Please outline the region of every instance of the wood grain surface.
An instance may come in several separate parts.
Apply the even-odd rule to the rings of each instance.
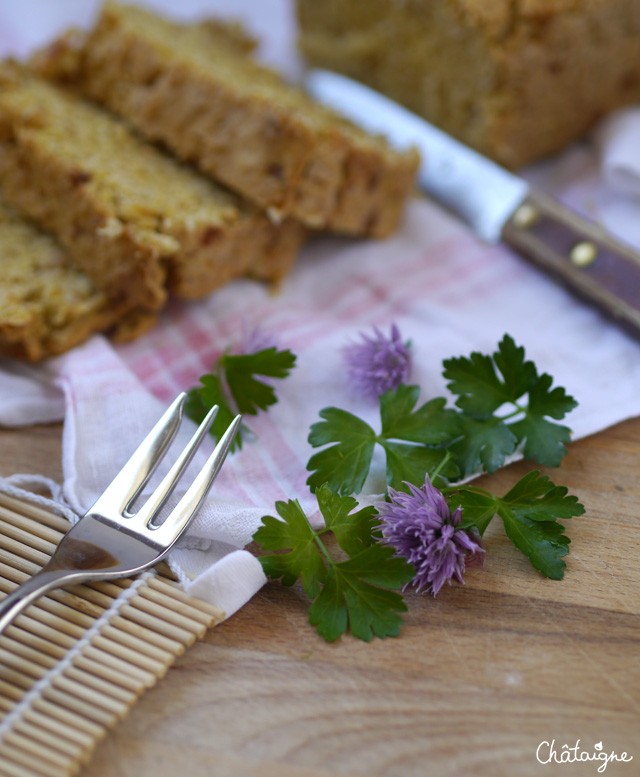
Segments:
[[[588,514],[567,524],[572,542],[566,577],[561,583],[542,579],[506,540],[497,524],[488,530],[486,567],[468,572],[466,586],[446,588],[438,598],[412,596],[401,637],[366,644],[350,639],[327,645],[308,627],[302,592],[270,583],[247,606],[187,652],[158,686],[143,697],[126,720],[103,741],[82,777],[202,777],[252,774],[309,777],[332,774],[405,777],[476,775],[480,777],[546,775],[597,775],[601,761],[540,765],[535,756],[541,741],[554,742],[558,754],[580,741],[581,752],[626,752],[633,761],[608,763],[605,775],[640,776],[640,418],[571,445],[569,456],[553,477],[582,499]],[[60,427],[44,426],[24,431],[0,431],[0,473],[33,472],[60,479]],[[506,490],[526,469],[518,463],[485,480],[493,488]]]

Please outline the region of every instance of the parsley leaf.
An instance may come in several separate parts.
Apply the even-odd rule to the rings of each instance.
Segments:
[[[270,378],[281,379],[286,377],[294,366],[296,359],[295,355],[289,350],[278,350],[274,346],[254,353],[237,355],[233,354],[224,354],[219,361],[219,365],[224,371],[229,391],[239,412],[245,414],[256,415],[260,410],[264,410],[278,401],[273,386],[257,379],[256,375]]]
[[[235,415],[230,406],[221,384],[220,378],[214,374],[207,374],[200,378],[201,386],[188,392],[185,408],[185,414],[194,421],[199,424],[214,405],[218,405],[219,409],[210,430],[211,435],[216,439],[220,438],[231,422]],[[242,441],[242,427],[231,446],[231,450],[241,447]]]
[[[374,529],[377,525],[375,519],[376,513],[373,507],[366,507],[354,512],[359,505],[353,497],[337,495],[326,484],[317,492],[317,498],[321,505],[321,509],[326,528],[333,532],[339,545],[346,554],[352,556],[372,545],[372,538],[375,534]]]
[[[435,398],[425,403],[416,410],[414,410],[419,398],[420,390],[418,386],[400,384],[396,390],[387,392],[380,397],[380,412],[382,428],[381,439],[400,439],[426,445],[439,445],[448,442],[458,434],[458,418],[456,412],[445,408],[446,402],[445,398]]]
[[[262,525],[252,537],[266,550],[280,550],[287,547],[288,552],[284,554],[267,555],[260,558],[265,574],[269,577],[282,580],[283,584],[291,586],[300,578],[305,592],[312,597],[318,596],[326,571],[319,548],[315,542],[316,535],[297,500],[291,500],[287,502],[276,502],[276,509],[282,520],[269,516],[262,517]]]
[[[386,453],[387,484],[401,489],[403,482],[423,482],[426,471],[433,478],[455,478],[459,473],[452,456],[447,453],[447,445],[460,435],[459,413],[445,407],[446,399],[435,398],[415,409],[419,396],[419,387],[401,384],[397,389],[388,391],[380,397],[381,432],[377,434],[368,424],[347,411],[332,407],[321,409],[320,415],[323,420],[312,425],[308,440],[314,448],[334,443],[311,457],[306,468],[312,473],[306,481],[313,491],[325,482],[339,494],[360,493],[370,469],[375,445],[380,444]]]
[[[503,465],[507,457],[513,453],[518,442],[517,438],[505,424],[494,418],[479,420],[469,416],[461,415],[462,437],[453,444],[452,448],[462,472],[466,474],[470,474],[483,470],[487,472],[494,472]]]
[[[201,422],[207,413],[215,404],[219,405],[219,410],[210,432],[216,438],[220,438],[237,412],[246,415],[256,415],[278,401],[274,388],[270,383],[260,380],[256,376],[272,379],[281,379],[287,376],[295,365],[296,357],[290,350],[278,350],[274,346],[249,354],[236,354],[224,353],[218,360],[212,373],[201,376],[199,385],[189,391],[185,411],[186,415],[197,423]],[[242,432],[247,430],[243,425],[231,448],[242,447]]]
[[[477,417],[488,417],[503,404],[516,401],[527,392],[537,374],[535,366],[532,362],[525,360],[524,348],[518,347],[509,335],[505,335],[498,346],[498,351],[491,356],[472,351],[469,357],[455,357],[443,361],[444,375],[449,381],[448,387],[452,393],[458,396],[456,403],[463,411]]]
[[[401,595],[382,586],[395,585],[399,579],[406,583],[415,575],[412,568],[407,575],[381,573],[388,565],[404,569],[409,566],[403,560],[395,557],[393,548],[376,545],[368,548],[353,559],[334,564],[328,574],[323,590],[313,603],[309,611],[309,621],[327,641],[334,641],[349,629],[352,635],[364,641],[370,641],[374,637],[399,636],[402,621],[399,613],[407,610]],[[368,574],[375,582],[368,582]],[[375,569],[379,574],[373,575]]]
[[[331,489],[341,494],[359,493],[362,489],[370,468],[376,439],[375,433],[368,424],[349,412],[333,407],[329,407],[320,411],[320,417],[325,420],[312,424],[308,438],[309,443],[315,448],[332,443],[336,443],[313,455],[307,465],[307,469],[314,473],[306,480],[311,489],[315,490],[325,482]]]
[[[444,376],[448,381],[448,388],[457,397],[455,403],[461,409],[464,434],[456,449],[463,474],[471,474],[480,466],[491,473],[503,465],[507,457],[521,444],[525,457],[547,466],[557,466],[566,453],[565,445],[570,439],[570,429],[548,419],[560,420],[578,404],[562,387],[552,388],[552,378],[547,373],[539,375],[534,363],[525,359],[524,348],[517,346],[509,335],[505,335],[494,354],[489,356],[474,352],[468,357],[456,357],[444,361]]]
[[[551,389],[552,377],[543,373],[529,391],[529,403],[525,417],[510,426],[517,438],[525,440],[523,452],[525,457],[536,460],[548,466],[558,466],[566,453],[566,445],[570,440],[571,432],[568,427],[547,421],[545,415],[559,420],[578,404],[568,395],[562,387]]]
[[[266,515],[253,538],[263,549],[276,552],[259,558],[268,577],[281,580],[285,585],[293,585],[299,578],[306,593],[313,600],[309,612],[309,621],[326,640],[333,641],[348,631],[357,638],[368,641],[375,637],[398,636],[401,624],[401,614],[407,609],[402,597],[396,590],[412,580],[415,572],[411,565],[395,555],[394,549],[377,542],[377,514],[373,506],[354,511],[357,506],[355,499],[333,493],[327,484],[323,484],[316,491],[319,508],[325,522],[325,528],[314,530],[297,501],[280,502],[275,506],[280,519]],[[330,552],[321,536],[332,531],[347,558],[338,560]]]
[[[432,449],[421,446],[413,446],[383,441],[382,444],[386,454],[386,475],[388,485],[398,490],[404,490],[406,483],[424,483],[425,473],[429,473],[431,481],[443,478],[449,481],[457,476],[458,470],[452,457],[446,450]]]
[[[498,497],[480,489],[464,486],[447,490],[447,496],[451,509],[461,506],[463,510],[463,526],[475,526],[482,535],[496,513],[501,518],[507,535],[518,549],[530,560],[531,564],[545,576],[554,579],[563,579],[565,567],[564,557],[568,552],[569,538],[563,534],[564,528],[557,519],[568,519],[584,514],[584,509],[575,496],[569,495],[565,487],[555,485],[546,475],[534,470],[528,473],[503,497]]]

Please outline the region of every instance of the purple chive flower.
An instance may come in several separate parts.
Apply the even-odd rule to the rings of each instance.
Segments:
[[[461,507],[451,513],[443,494],[430,483],[428,475],[422,488],[407,483],[410,493],[389,489],[389,501],[378,506],[381,522],[380,527],[385,543],[394,547],[397,553],[415,567],[416,573],[412,583],[418,593],[429,590],[435,597],[444,584],[454,579],[464,584],[463,574],[466,566],[482,566],[485,552],[476,533],[459,528],[462,516]]]
[[[362,342],[354,343],[345,347],[343,352],[346,364],[348,378],[353,388],[359,393],[370,399],[376,399],[388,390],[397,388],[400,384],[406,382],[409,376],[411,365],[411,357],[408,344],[402,341],[398,327],[393,323],[388,337],[375,326],[373,336],[361,332]]]

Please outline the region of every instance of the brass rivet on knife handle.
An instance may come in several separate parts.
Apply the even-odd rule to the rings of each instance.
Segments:
[[[584,218],[555,200],[533,189],[504,225],[501,237],[505,243],[548,273],[556,276],[573,292],[596,306],[635,336],[640,338],[640,253],[615,239],[597,224]]]
[[[532,203],[525,201],[515,212],[512,218],[514,225],[520,228],[525,229],[532,227],[538,220],[540,216],[540,213],[538,209],[534,207]]]
[[[589,241],[581,241],[572,248],[570,254],[570,258],[573,264],[577,267],[587,267],[592,264],[596,260],[598,253],[597,245]]]

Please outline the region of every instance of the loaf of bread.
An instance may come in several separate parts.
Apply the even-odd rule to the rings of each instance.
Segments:
[[[158,310],[164,303],[169,292],[184,298],[202,297],[232,278],[251,274],[274,279],[288,270],[305,232],[299,224],[288,220],[276,226],[262,212],[136,137],[123,122],[13,63],[0,64],[0,185],[8,202],[56,236],[77,264],[113,301],[127,300],[131,309]]]
[[[297,0],[300,49],[310,64],[335,70],[362,81],[393,98],[471,146],[513,169],[554,153],[587,131],[600,117],[619,106],[640,100],[640,3],[636,0],[524,0],[518,3],[507,0],[331,0]]]
[[[319,105],[274,72],[259,65],[249,54],[247,39],[235,30],[230,34],[223,25],[207,23],[188,25],[175,24],[138,7],[107,2],[94,28],[86,35],[67,35],[43,51],[34,61],[40,72],[63,79],[129,121],[150,140],[163,142],[171,151],[264,209],[275,222],[290,216],[312,227],[357,235],[386,236],[397,227],[406,199],[412,190],[418,158],[415,153],[398,154],[381,139],[370,136]]]
[[[130,339],[140,334],[155,322],[154,316],[133,311],[127,313],[125,303],[112,301],[103,293],[99,291],[82,271],[78,270],[57,242],[20,216],[0,199],[0,255],[2,259],[2,273],[0,283],[0,354],[30,361],[37,361],[63,352],[82,342],[93,333],[108,331],[118,339]]]

